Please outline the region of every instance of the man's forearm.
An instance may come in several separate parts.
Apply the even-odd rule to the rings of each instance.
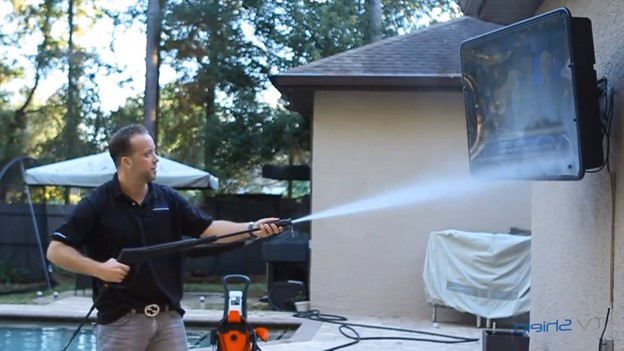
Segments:
[[[232,234],[238,232],[243,232],[241,234],[219,240],[218,242],[229,242],[247,238],[251,236],[262,238],[281,232],[283,228],[278,226],[277,222],[280,218],[270,217],[258,220],[254,222],[247,223],[243,223],[221,220],[213,221],[211,225],[202,234],[202,236],[217,235]],[[249,233],[244,231],[249,230]]]
[[[248,223],[244,223],[234,222],[222,220],[216,220],[202,233],[202,237],[213,235],[221,235],[233,233],[246,230],[248,229]],[[235,241],[249,237],[247,233],[235,236],[219,240],[218,242],[228,242]]]
[[[57,241],[52,241],[49,246],[47,252],[47,257],[49,261],[66,270],[76,273],[98,277],[98,268],[100,263],[85,256],[72,247]]]

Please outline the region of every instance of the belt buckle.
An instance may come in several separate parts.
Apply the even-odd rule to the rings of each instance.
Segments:
[[[160,307],[156,304],[150,304],[144,308],[144,314],[148,317],[155,317],[159,314],[160,310]]]

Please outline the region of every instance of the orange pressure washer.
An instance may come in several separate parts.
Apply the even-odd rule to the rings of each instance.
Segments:
[[[256,342],[259,339],[266,342],[268,339],[268,330],[263,327],[252,328],[247,319],[247,291],[251,280],[246,275],[226,275],[223,279],[225,293],[224,314],[216,329],[211,331],[211,344],[217,346],[217,351],[261,351]],[[234,280],[240,280],[244,285],[243,290],[231,290],[229,284]]]

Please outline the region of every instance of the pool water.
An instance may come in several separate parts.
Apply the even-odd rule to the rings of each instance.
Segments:
[[[24,322],[12,323],[4,323],[0,322],[0,351],[12,351],[16,350],[21,351],[61,351],[69,341],[77,326],[69,324],[23,323]],[[95,351],[95,337],[91,326],[85,325],[73,341],[67,351]],[[189,349],[198,348],[210,347],[210,339],[209,334],[212,327],[207,327],[203,329],[187,327],[187,337]],[[285,337],[288,331],[270,331],[270,339],[273,340]]]

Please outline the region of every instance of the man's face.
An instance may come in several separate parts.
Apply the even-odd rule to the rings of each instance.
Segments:
[[[130,174],[137,179],[147,182],[153,181],[156,177],[156,166],[159,159],[158,158],[155,152],[155,145],[151,136],[147,134],[138,134],[131,137],[130,142],[132,149],[132,153],[128,157],[129,159],[128,166]]]

